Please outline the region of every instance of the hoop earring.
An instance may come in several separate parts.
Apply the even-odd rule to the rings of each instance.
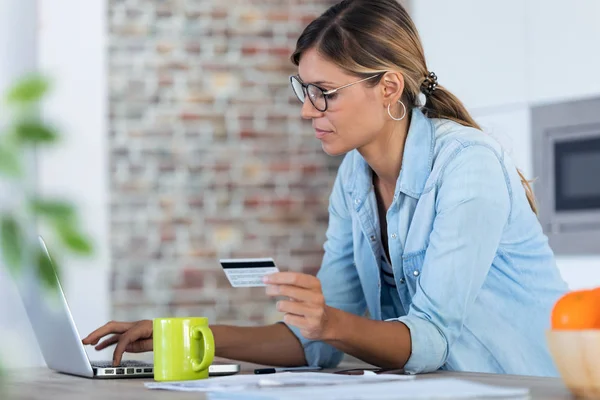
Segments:
[[[406,115],[406,108],[404,104],[401,100],[397,100],[399,101],[397,102],[401,104],[403,109],[403,113],[401,117],[399,118],[395,118],[391,113],[390,108],[391,104],[392,103],[388,104],[387,110],[388,114],[392,119],[396,121],[400,121],[404,119]]]

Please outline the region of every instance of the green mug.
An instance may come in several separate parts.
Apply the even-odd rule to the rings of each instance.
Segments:
[[[154,380],[159,381],[171,381],[205,379],[209,377],[209,366],[213,363],[215,347],[213,334],[209,327],[207,318],[198,318],[155,318],[153,322]]]

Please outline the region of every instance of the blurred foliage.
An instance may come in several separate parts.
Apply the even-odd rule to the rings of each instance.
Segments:
[[[6,393],[5,384],[5,378],[6,380],[4,369],[2,364],[0,361],[0,398],[2,398],[3,399],[8,397]]]
[[[43,119],[39,114],[41,103],[50,91],[50,81],[41,75],[29,75],[18,80],[7,92],[4,98],[2,124],[0,128],[0,181],[11,190],[10,197],[16,196],[20,201],[0,204],[0,248],[3,263],[14,276],[29,268],[33,269],[39,281],[50,288],[55,285],[54,270],[59,274],[61,258],[70,254],[86,256],[91,254],[93,250],[91,243],[80,227],[74,205],[69,200],[43,197],[29,187],[35,180],[34,172],[27,162],[33,153],[58,144],[61,137],[57,128]],[[52,260],[48,259],[36,238],[31,236],[33,222],[39,229],[49,233],[56,242],[52,244]]]

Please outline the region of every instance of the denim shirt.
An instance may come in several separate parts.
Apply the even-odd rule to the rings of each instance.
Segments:
[[[318,274],[327,305],[355,314],[378,320],[401,321],[410,329],[412,352],[404,368],[407,373],[431,372],[438,369],[547,376],[556,376],[557,372],[547,349],[545,331],[549,328],[552,305],[568,289],[555,264],[554,256],[537,218],[531,209],[515,165],[497,142],[481,131],[448,120],[427,118],[419,109],[413,109],[400,172],[392,202],[386,216],[390,258],[396,283],[397,315],[382,314],[382,292],[385,288],[379,265],[382,253],[381,233],[371,169],[356,149],[346,154],[338,172],[329,201],[329,222],[324,246],[325,254]],[[344,355],[330,344],[304,339],[297,328],[288,326],[302,343],[308,364],[331,367],[339,363]],[[384,309],[390,300],[390,296],[383,296]]]

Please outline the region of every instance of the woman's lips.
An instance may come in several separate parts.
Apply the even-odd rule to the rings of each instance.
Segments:
[[[323,130],[316,128],[315,129],[315,135],[317,139],[321,139],[328,135],[329,134],[333,132],[331,131]]]

